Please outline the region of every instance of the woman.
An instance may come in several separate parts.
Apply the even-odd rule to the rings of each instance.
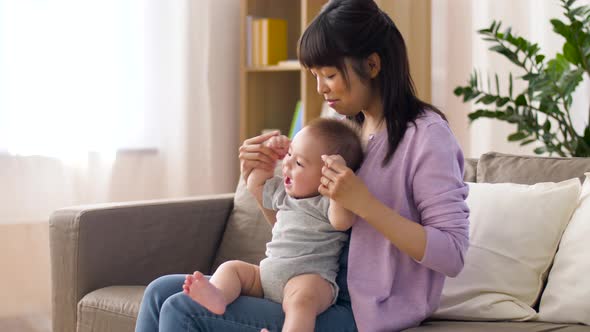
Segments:
[[[468,244],[468,210],[465,200],[469,189],[463,181],[463,155],[442,114],[434,107],[419,100],[416,96],[410,75],[406,49],[402,36],[392,21],[372,0],[333,0],[326,5],[302,35],[299,45],[299,60],[316,78],[318,91],[336,111],[359,125],[365,145],[364,162],[356,173],[327,159],[327,166],[323,168],[319,192],[357,215],[351,233],[347,273],[345,252],[339,278],[340,289],[345,290],[347,279],[350,299],[344,290],[337,303],[317,318],[316,331],[397,331],[416,326],[437,309],[445,277],[457,275],[462,268]],[[162,331],[172,331],[179,328],[191,331],[257,331],[264,327],[272,331],[281,329],[284,318],[280,305],[266,300],[241,297],[228,307],[225,316],[215,316],[182,294],[171,295],[181,290],[184,277],[167,276],[154,281],[148,288],[139,316],[137,331],[151,331],[159,325]],[[240,149],[241,171],[245,176],[255,168],[271,164],[278,157],[262,144],[273,134],[266,134],[246,140]]]

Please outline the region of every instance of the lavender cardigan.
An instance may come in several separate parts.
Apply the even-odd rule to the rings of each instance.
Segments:
[[[348,284],[354,315],[359,331],[397,331],[416,326],[437,309],[445,278],[456,276],[462,269],[468,244],[469,211],[465,201],[469,189],[463,181],[464,161],[462,152],[446,122],[434,112],[427,112],[416,120],[416,126],[410,125],[390,162],[382,168],[382,162],[387,150],[387,133],[385,129],[374,136],[368,143],[364,161],[357,173],[368,187],[369,191],[383,203],[403,216],[424,226],[427,234],[426,250],[422,261],[416,261],[398,249],[364,220],[358,217],[352,228],[348,267]]]

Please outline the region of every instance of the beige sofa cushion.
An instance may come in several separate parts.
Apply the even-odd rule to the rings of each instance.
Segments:
[[[484,321],[495,320],[528,320],[534,318],[536,313],[532,307],[541,293],[546,274],[552,261],[562,234],[577,204],[581,186],[577,178],[557,183],[540,183],[532,186],[507,183],[492,184],[486,183],[469,183],[470,191],[467,201],[470,211],[470,246],[466,256],[464,270],[455,278],[448,278],[443,289],[440,306],[433,317],[441,319],[478,320]]]
[[[479,160],[477,167],[477,182],[498,183],[507,182],[523,184],[532,184],[542,182],[558,182],[577,177],[583,182],[585,172],[590,172],[590,158],[567,158],[551,157],[523,156],[504,154],[495,152],[491,152],[482,155]]]
[[[146,286],[111,286],[93,291],[82,298],[78,304],[78,313],[77,332],[107,332],[118,331],[116,332],[134,331],[136,318],[138,314],[141,301]]]
[[[270,241],[272,236],[270,224],[266,221],[262,213],[259,209],[256,200],[248,191],[244,180],[240,177],[234,198],[234,208],[228,220],[225,232],[211,271],[215,271],[219,265],[228,260],[241,260],[253,264],[258,264],[265,256],[266,243]]]
[[[586,173],[586,179],[583,185],[581,198],[578,206],[562,237],[554,262],[548,277],[548,281],[540,302],[539,315],[539,320],[552,322],[569,323],[581,323],[590,325],[590,205],[590,173]]]

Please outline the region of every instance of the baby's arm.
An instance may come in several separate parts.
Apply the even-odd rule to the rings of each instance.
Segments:
[[[267,170],[260,168],[254,168],[247,179],[247,189],[255,198],[260,208],[268,222],[273,226],[276,221],[276,211],[264,208],[263,205],[263,190],[265,182],[274,176],[274,170]],[[282,135],[280,136],[274,136],[262,143],[275,150],[281,159],[283,158],[288,150],[290,142],[286,136]]]
[[[276,221],[276,210],[268,209],[263,206],[263,193],[264,183],[269,179],[273,177],[274,171],[269,171],[258,168],[254,168],[250,174],[247,181],[247,188],[250,193],[254,196],[257,202],[259,208],[262,212],[266,220],[273,226]]]
[[[342,207],[337,203],[334,200],[330,199],[330,204],[328,210],[328,214],[329,220],[333,227],[337,230],[341,231],[345,231],[349,229],[353,224],[355,215],[350,211]]]

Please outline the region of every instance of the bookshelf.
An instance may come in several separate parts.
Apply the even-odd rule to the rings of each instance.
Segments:
[[[258,135],[264,129],[280,129],[283,134],[288,133],[297,101],[301,99],[303,107],[303,124],[319,116],[323,99],[316,91],[316,83],[312,75],[298,65],[247,66],[247,17],[251,16],[286,19],[287,23],[287,51],[288,59],[296,59],[296,50],[299,37],[307,26],[328,0],[241,0],[240,17],[241,21],[240,84],[240,142],[247,138]],[[383,10],[390,15],[405,38],[409,56],[411,72],[419,97],[427,102],[431,102],[431,22],[423,17],[430,17],[432,0],[374,0]]]
[[[247,23],[247,16],[285,19],[287,23],[287,58],[295,60],[298,40],[305,28],[316,15],[327,0],[241,0],[241,7],[240,14],[241,21],[240,86],[240,141],[260,134],[263,129],[280,129],[283,134],[288,134],[297,101],[302,100],[304,114],[302,119],[305,123],[319,116],[321,110],[322,98],[316,91],[316,84],[312,75],[296,63],[291,63],[284,65],[248,66]]]

